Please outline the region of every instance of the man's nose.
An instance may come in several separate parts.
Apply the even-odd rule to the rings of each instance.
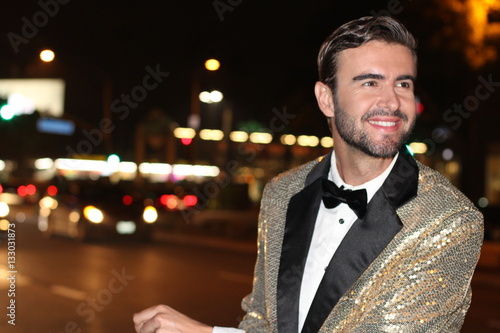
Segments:
[[[377,102],[377,107],[388,110],[392,112],[393,112],[399,109],[401,105],[400,97],[397,94],[394,88],[395,87],[385,87],[381,92],[379,98]]]

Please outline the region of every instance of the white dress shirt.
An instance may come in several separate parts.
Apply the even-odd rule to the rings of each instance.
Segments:
[[[323,278],[325,271],[338,247],[350,228],[357,219],[356,214],[351,210],[347,204],[343,203],[334,208],[330,209],[326,208],[323,202],[321,202],[314,230],[301,284],[299,304],[299,316],[298,320],[299,324],[298,331],[301,331],[313,300],[320,283]],[[358,189],[366,189],[367,193],[367,202],[369,202],[374,195],[380,188],[391,171],[397,159],[398,153],[393,159],[390,165],[377,177],[363,184],[356,186],[352,186],[344,182],[340,176],[337,167],[336,162],[335,151],[331,155],[331,168],[328,177],[328,179],[334,182],[338,187],[343,186],[347,189],[357,190]],[[244,333],[243,330],[231,328],[215,327],[212,333]]]

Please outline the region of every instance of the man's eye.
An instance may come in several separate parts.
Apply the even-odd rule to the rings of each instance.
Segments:
[[[367,81],[362,84],[365,86],[376,86],[376,82],[374,81]]]
[[[402,82],[397,85],[404,88],[411,88],[411,84],[408,82]]]

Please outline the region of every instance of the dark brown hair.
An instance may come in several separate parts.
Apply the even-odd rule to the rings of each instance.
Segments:
[[[377,17],[364,17],[348,22],[337,29],[325,40],[320,49],[317,62],[318,64],[319,80],[329,86],[333,93],[335,93],[336,85],[336,76],[338,65],[339,53],[344,50],[351,48],[356,48],[370,41],[374,40],[398,44],[408,47],[411,51],[414,57],[416,63],[417,58],[416,53],[417,42],[410,32],[400,22],[393,18],[386,16],[379,16]]]

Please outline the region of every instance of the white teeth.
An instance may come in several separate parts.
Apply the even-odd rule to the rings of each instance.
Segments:
[[[380,121],[369,121],[370,124],[381,126],[388,127],[395,126],[396,124],[396,122]]]

